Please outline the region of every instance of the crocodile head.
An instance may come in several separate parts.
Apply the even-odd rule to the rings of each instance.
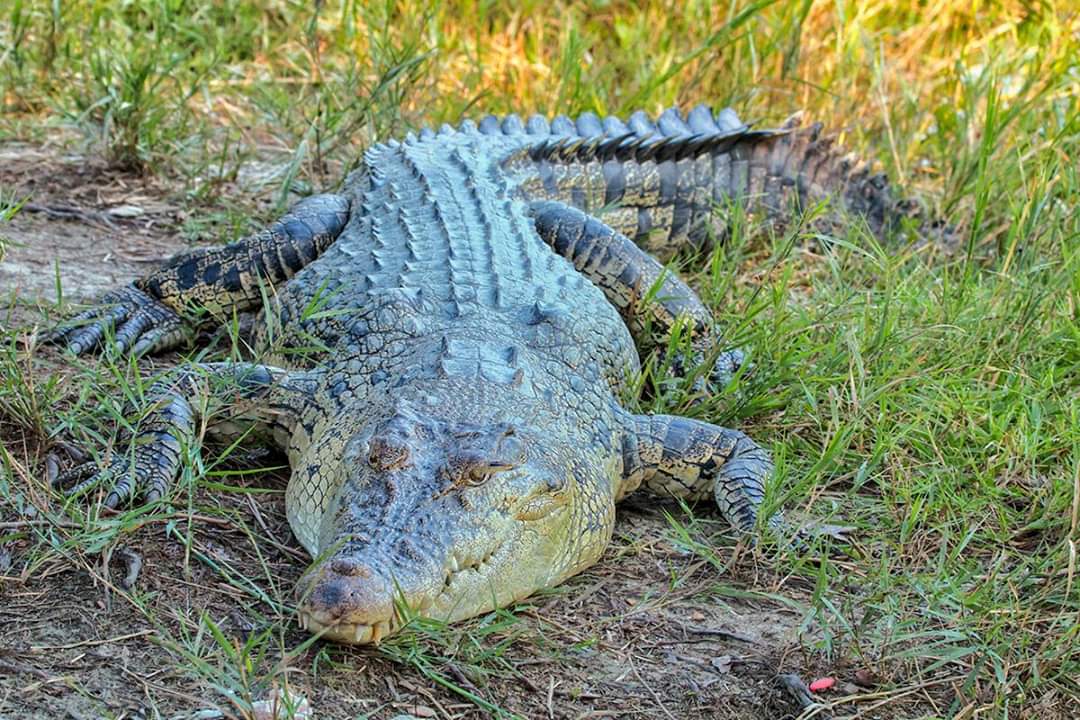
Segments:
[[[561,441],[549,418],[539,424],[545,432],[517,423],[439,418],[401,409],[351,436],[341,459],[342,482],[319,522],[319,557],[298,585],[300,624],[329,638],[350,643],[376,643],[399,628],[410,615],[449,621],[467,618],[513,602],[555,584],[596,561],[610,538],[614,512],[610,476],[605,477],[604,461],[589,457],[589,443]]]

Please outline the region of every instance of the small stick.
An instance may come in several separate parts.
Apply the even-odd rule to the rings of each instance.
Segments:
[[[676,720],[654,689],[644,679],[639,672],[632,658],[628,657],[628,661],[635,676],[652,697],[662,712],[671,720]]]
[[[143,636],[156,634],[157,630],[148,629],[115,637],[104,639],[83,641],[62,645],[33,645],[29,648],[31,652],[37,652],[63,650],[67,650],[81,647],[101,645],[115,642],[119,642]]]

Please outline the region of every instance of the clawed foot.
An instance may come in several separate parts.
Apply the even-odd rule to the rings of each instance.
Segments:
[[[180,447],[176,438],[166,432],[146,432],[139,434],[133,443],[133,449],[120,455],[114,455],[109,464],[103,468],[95,461],[84,462],[58,475],[53,481],[53,487],[71,498],[104,483],[111,483],[112,487],[102,503],[106,507],[112,509],[141,493],[149,504],[162,498],[180,469]]]
[[[747,356],[743,350],[737,348],[722,352],[716,358],[709,376],[711,381],[721,388],[727,386],[747,363]]]
[[[185,326],[181,317],[168,306],[134,286],[129,286],[106,293],[95,306],[75,316],[45,337],[46,342],[61,345],[77,355],[87,352],[100,344],[109,329],[116,327],[113,348],[121,353],[128,350],[135,355],[166,350],[182,344],[186,338]]]
[[[699,374],[693,379],[692,390],[702,396],[708,394],[710,383],[713,388],[722,389],[728,385],[740,371],[745,375],[753,366],[747,362],[747,354],[741,349],[736,348],[718,353],[710,370]],[[677,356],[672,359],[669,369],[669,376],[673,379],[685,377],[693,368],[704,365],[710,355],[706,350],[695,347],[688,356]]]

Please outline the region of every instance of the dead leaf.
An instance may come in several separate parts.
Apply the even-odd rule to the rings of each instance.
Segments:
[[[277,694],[271,698],[254,702],[252,706],[252,717],[256,720],[314,720],[314,714],[308,700],[301,696],[290,696],[280,689]]]
[[[713,657],[711,660],[711,664],[714,669],[721,673],[726,673],[730,672],[731,667],[733,660],[730,655],[722,655],[724,656]]]
[[[854,674],[854,680],[856,684],[864,687],[871,688],[877,686],[877,679],[874,673],[871,670],[865,669],[858,669]]]

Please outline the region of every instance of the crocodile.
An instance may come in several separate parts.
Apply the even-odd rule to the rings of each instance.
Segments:
[[[781,515],[761,516],[772,467],[768,453],[742,432],[687,417],[629,412],[619,402],[641,363],[639,350],[650,337],[690,337],[684,367],[722,383],[746,364],[742,352],[724,341],[699,296],[662,261],[684,248],[705,248],[726,234],[725,207],[784,222],[793,209],[832,199],[881,231],[912,213],[883,180],[798,115],[775,129],[752,129],[730,110],[705,107],[616,117],[494,117],[421,132],[371,146],[337,193],[309,196],[268,227],[237,242],[185,252],[130,285],[106,294],[46,338],[78,354],[97,348],[138,354],[163,352],[189,343],[193,328],[256,310],[255,361],[185,362],[150,384],[127,451],[75,466],[56,478],[62,492],[84,495],[95,487],[107,508],[138,500],[165,502],[180,470],[196,451],[201,431],[229,439],[259,437],[285,450],[291,467],[285,510],[294,535],[314,560],[296,586],[297,619],[304,628],[345,643],[378,643],[415,615],[454,622],[511,604],[578,573],[598,560],[612,536],[616,502],[638,489],[691,502],[711,497],[733,526],[744,533],[785,528]]]

